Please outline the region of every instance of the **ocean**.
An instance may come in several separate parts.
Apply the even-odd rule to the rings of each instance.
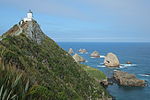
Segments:
[[[144,87],[129,87],[119,86],[116,84],[115,84],[108,86],[107,90],[108,90],[110,94],[116,98],[116,100],[150,100],[150,84],[149,86],[150,80],[150,43],[107,43],[89,42],[58,42],[59,46],[61,46],[64,50],[68,51],[69,48],[73,48],[74,52],[77,53],[85,58],[86,60],[85,64],[84,62],[83,64],[96,68],[102,71],[109,77],[111,77],[114,70],[119,70],[134,74],[135,74],[137,78],[144,80],[146,80],[148,84],[148,86]],[[118,56],[120,63],[124,66],[120,66],[120,68],[108,68],[102,65],[102,64],[104,60],[104,56],[110,52],[114,53]],[[91,58],[90,55],[94,50],[98,51],[100,53],[101,57],[99,58]],[[78,53],[78,50],[81,48],[85,49],[89,52],[85,54],[83,54]],[[125,63],[128,61],[132,62],[132,64],[128,65]]]

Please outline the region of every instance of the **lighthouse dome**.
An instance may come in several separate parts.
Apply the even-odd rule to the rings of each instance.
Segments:
[[[33,14],[31,10],[29,10],[27,14],[27,16],[28,17],[24,18],[24,22],[28,21],[32,21],[33,18]]]

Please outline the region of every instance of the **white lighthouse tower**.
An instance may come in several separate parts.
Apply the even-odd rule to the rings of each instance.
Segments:
[[[27,12],[27,17],[23,19],[24,22],[28,21],[32,21],[33,17],[33,14],[31,10],[29,10],[28,14]]]

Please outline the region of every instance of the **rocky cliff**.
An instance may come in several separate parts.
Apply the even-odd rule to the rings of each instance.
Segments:
[[[38,44],[42,42],[46,36],[42,31],[38,23],[34,20],[32,21],[23,22],[22,24],[17,24],[15,25],[3,35],[2,36],[2,37],[9,36],[7,35],[12,36],[16,36],[22,34],[23,34],[30,39],[38,43]]]

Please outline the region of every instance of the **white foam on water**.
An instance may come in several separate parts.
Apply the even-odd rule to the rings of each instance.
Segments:
[[[84,53],[87,54],[88,54],[88,52]]]
[[[127,67],[134,66],[138,66],[135,64],[122,64],[120,66]]]
[[[135,64],[120,64],[119,68],[125,68],[129,67],[138,66]]]
[[[100,54],[100,58],[105,58],[105,56],[101,55]]]
[[[134,66],[138,66],[135,64],[121,64],[120,66],[115,69],[121,69]],[[99,67],[105,67],[107,66],[103,65],[105,63],[99,63],[101,64],[96,66]],[[91,58],[93,58],[92,56]],[[149,76],[150,76],[150,75],[149,74]]]
[[[150,76],[150,75],[144,74],[137,74],[141,76],[146,76],[146,77]]]
[[[115,71],[119,71],[117,70],[112,70]]]
[[[92,58],[97,58],[95,57],[89,57]]]
[[[84,62],[89,62],[87,60]]]
[[[119,66],[119,68],[127,68],[129,66],[121,66],[123,65]]]
[[[103,56],[101,57],[102,56],[98,57],[89,57],[92,58],[103,58]]]
[[[79,54],[84,54],[80,52]]]
[[[97,65],[97,67],[107,67],[104,65]]]

